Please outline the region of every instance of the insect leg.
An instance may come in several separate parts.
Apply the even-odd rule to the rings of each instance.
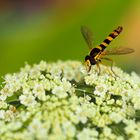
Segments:
[[[91,69],[91,65],[88,65],[87,61],[85,61],[84,64],[87,72],[89,73]]]
[[[90,66],[89,65],[87,69],[88,73],[89,73],[91,69],[91,65]]]
[[[98,70],[98,74],[99,76],[101,71],[100,64],[99,66],[100,61],[96,63],[96,65]]]
[[[108,66],[104,63],[100,61],[100,65],[101,64],[107,67]],[[108,69],[108,73],[109,72],[111,76],[115,76],[111,74],[113,73]]]
[[[112,59],[104,57],[105,58],[101,58],[103,59],[111,62],[111,70],[113,74],[117,77],[120,77],[114,72],[113,67],[114,61]]]

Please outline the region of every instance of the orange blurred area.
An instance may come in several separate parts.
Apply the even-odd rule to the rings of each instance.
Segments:
[[[140,70],[140,65],[139,61],[140,57],[140,1],[137,1],[130,9],[128,13],[127,11],[125,18],[123,20],[124,26],[126,27],[125,32],[124,40],[127,46],[128,46],[134,49],[135,51],[133,55],[132,57],[131,55],[132,62],[134,66],[134,67],[137,71],[139,74]]]
[[[139,10],[136,4],[134,8],[135,9],[132,9],[130,13],[129,14],[129,15],[126,20],[126,26],[130,28],[126,30],[128,31],[126,38],[128,42],[129,40],[129,44],[133,46],[137,51],[136,50],[136,55],[140,57],[140,8]]]

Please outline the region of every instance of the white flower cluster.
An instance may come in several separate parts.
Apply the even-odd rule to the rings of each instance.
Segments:
[[[69,139],[84,140],[120,140],[131,139],[140,140],[140,79],[138,75],[133,72],[131,75],[127,74],[117,67],[113,67],[113,69],[118,76],[113,75],[109,68],[101,65],[101,71],[99,75],[95,67],[93,66],[90,72],[87,72],[81,62],[75,61],[65,61],[67,62],[60,61],[53,63],[46,63],[44,60],[39,63],[32,66],[26,64],[24,68],[21,68],[20,73],[8,74],[6,75],[0,91],[0,140],[51,140],[65,140]]]

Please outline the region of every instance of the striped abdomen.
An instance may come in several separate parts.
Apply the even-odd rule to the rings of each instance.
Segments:
[[[101,50],[99,51],[104,51],[105,48],[109,45],[111,41],[117,37],[121,32],[123,28],[121,26],[117,26],[119,27],[113,31],[113,32],[109,34],[107,38],[98,46],[96,47],[99,49]]]

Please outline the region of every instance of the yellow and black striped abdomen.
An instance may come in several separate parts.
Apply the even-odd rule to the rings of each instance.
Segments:
[[[100,49],[100,51],[104,51],[105,48],[109,45],[111,41],[117,37],[121,32],[123,28],[120,26],[118,28],[113,31],[113,32],[109,34],[107,38],[98,46],[96,48]]]

